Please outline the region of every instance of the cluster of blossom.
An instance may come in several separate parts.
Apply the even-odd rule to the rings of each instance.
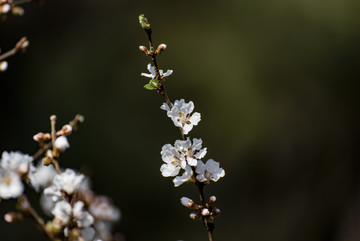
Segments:
[[[170,144],[166,144],[162,148],[161,152],[162,160],[166,163],[161,166],[160,171],[164,177],[175,177],[173,180],[175,188],[186,182],[201,182],[208,185],[211,181],[215,182],[225,175],[224,169],[220,168],[219,163],[211,159],[209,159],[205,164],[201,159],[207,154],[207,148],[202,148],[202,139],[193,138],[192,142],[189,137],[185,140],[179,140],[175,141],[174,146]],[[187,104],[184,99],[177,100],[170,106],[164,102],[160,108],[166,111],[168,116],[173,122],[175,126],[180,128],[183,134],[186,135],[200,122],[201,118],[200,113],[194,112],[194,103],[190,100]],[[150,64],[147,67],[151,74],[142,73],[142,76],[151,78],[155,78],[156,75],[154,66]],[[173,71],[169,70],[165,73],[159,69],[160,77],[166,77],[173,73]],[[182,174],[178,175],[182,169],[183,170]]]
[[[0,199],[18,198],[18,201],[21,207],[21,212],[10,212],[5,215],[5,221],[11,222],[24,217],[33,211],[25,196],[24,192],[25,188],[24,183],[26,183],[40,194],[40,205],[45,213],[52,217],[43,227],[44,231],[51,240],[58,240],[55,238],[65,238],[69,240],[82,240],[86,241],[95,240],[100,240],[107,241],[114,240],[112,229],[114,224],[120,219],[120,210],[112,204],[111,199],[105,196],[98,195],[90,189],[90,181],[86,176],[71,169],[61,169],[57,163],[60,153],[65,151],[70,146],[66,136],[70,134],[73,130],[73,125],[64,125],[62,129],[57,132],[53,131],[56,118],[52,115],[52,133],[38,133],[33,138],[40,146],[41,150],[48,149],[42,161],[35,166],[34,163],[35,159],[29,155],[18,152],[3,152],[0,164]],[[82,123],[83,119],[80,115],[77,120]],[[33,215],[33,219],[39,219],[39,217]],[[44,221],[37,221],[41,224]]]

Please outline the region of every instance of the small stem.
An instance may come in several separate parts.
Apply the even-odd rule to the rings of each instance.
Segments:
[[[29,201],[25,195],[23,195],[18,198],[18,201],[22,208],[24,213],[27,214],[33,218],[39,225],[44,232],[48,237],[50,240],[55,241],[55,238],[53,234],[48,230],[44,221],[37,213],[32,207]]]
[[[26,37],[24,37],[20,39],[16,44],[14,48],[8,51],[1,55],[0,56],[0,61],[5,59],[16,54],[17,53],[23,48],[24,48],[23,45],[27,40]]]

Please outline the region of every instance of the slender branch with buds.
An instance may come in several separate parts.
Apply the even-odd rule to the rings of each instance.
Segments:
[[[162,96],[165,102],[160,108],[167,111],[167,115],[173,120],[174,124],[180,128],[182,139],[175,142],[175,147],[169,144],[163,146],[161,153],[163,161],[167,164],[162,165],[161,169],[162,175],[166,177],[171,176],[176,176],[174,180],[173,181],[176,187],[185,182],[192,182],[197,188],[199,195],[201,204],[197,205],[190,199],[184,197],[180,200],[184,206],[198,211],[190,215],[191,219],[201,220],[208,234],[209,241],[213,241],[214,219],[221,211],[214,207],[216,198],[212,195],[207,203],[205,200],[204,186],[212,181],[216,181],[225,175],[224,169],[219,168],[219,164],[210,159],[205,165],[200,159],[206,154],[206,148],[201,149],[202,140],[193,138],[193,145],[187,135],[194,125],[197,125],[200,120],[200,114],[196,112],[191,115],[194,107],[193,102],[185,103],[184,100],[176,101],[174,105],[171,102],[164,87],[165,76],[166,77],[173,73],[171,69],[164,73],[159,69],[156,57],[166,49],[166,45],[161,43],[155,51],[152,39],[152,30],[149,22],[144,15],[139,15],[139,23],[148,35],[149,49],[144,46],[140,46],[139,49],[151,58],[152,64],[148,65],[149,74],[142,74],[142,76],[151,78],[150,83],[144,86],[147,90],[154,90]],[[182,168],[184,172],[182,176],[177,175]]]

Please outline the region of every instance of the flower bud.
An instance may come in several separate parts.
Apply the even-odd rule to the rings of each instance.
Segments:
[[[145,18],[144,14],[140,14],[142,15],[139,15],[139,22],[141,26],[146,32],[151,33],[151,26],[148,20],[146,19],[148,18]]]
[[[73,129],[71,125],[69,124],[65,125],[64,125],[61,130],[56,133],[57,136],[67,135],[71,134]]]
[[[204,209],[203,208],[201,212],[202,216],[209,216],[210,214],[210,213],[209,209],[205,208]]]
[[[1,61],[0,64],[0,72],[5,72],[7,70],[8,66],[8,62],[6,61]]]
[[[16,6],[11,9],[12,14],[18,16],[22,16],[24,13],[24,9],[22,7]]]
[[[65,136],[62,136],[58,137],[55,141],[55,145],[56,149],[60,151],[60,152],[64,152],[66,149],[70,147],[69,143],[66,137]]]
[[[47,156],[48,157],[44,157],[42,160],[43,165],[48,166],[52,163],[52,158]]]
[[[26,37],[24,37],[20,39],[16,45],[15,48],[16,51],[25,51],[25,49],[29,46],[29,42]]]
[[[191,213],[190,216],[191,219],[196,220],[202,220],[202,218],[199,214],[195,213]]]
[[[9,223],[11,223],[15,221],[22,220],[23,218],[23,214],[18,212],[9,212],[4,215],[4,220]]]
[[[165,44],[160,44],[157,48],[155,52],[155,54],[161,54],[167,47],[167,45]]]
[[[198,209],[199,207],[194,201],[186,197],[182,197],[180,200],[182,205],[184,205],[186,207],[193,209]]]
[[[215,218],[216,217],[219,215],[220,215],[221,212],[220,209],[216,208],[212,210],[211,215],[211,216]]]
[[[10,11],[11,9],[11,8],[10,4],[2,4],[4,5],[0,5],[0,14],[4,14]]]
[[[216,197],[214,196],[210,196],[207,203],[206,202],[206,207],[210,207],[214,205],[216,201]]]
[[[149,50],[144,46],[139,46],[139,50],[143,52],[147,55],[150,55],[151,54]]]

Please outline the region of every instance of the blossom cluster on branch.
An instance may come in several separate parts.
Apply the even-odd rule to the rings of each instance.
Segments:
[[[201,203],[197,204],[192,200],[186,197],[181,197],[181,203],[188,208],[195,210],[190,214],[190,218],[196,220],[201,220],[208,233],[209,241],[213,241],[214,220],[221,212],[214,205],[217,197],[211,196],[206,202],[204,192],[204,187],[212,182],[216,182],[225,175],[224,169],[220,168],[220,164],[212,159],[210,159],[205,162],[202,161],[207,152],[207,147],[203,148],[203,142],[201,138],[191,138],[187,136],[194,127],[198,125],[201,119],[201,114],[193,111],[195,107],[192,101],[187,102],[183,99],[177,100],[171,102],[164,87],[164,82],[173,72],[173,70],[164,71],[158,68],[156,57],[167,48],[167,44],[160,44],[155,50],[152,40],[152,30],[151,25],[144,15],[139,15],[139,22],[141,26],[147,34],[149,42],[149,48],[143,46],[139,46],[139,50],[143,52],[147,56],[151,58],[153,64],[148,64],[147,68],[150,73],[143,73],[140,75],[151,79],[144,87],[145,89],[155,91],[161,95],[165,101],[160,108],[166,111],[167,115],[180,130],[182,139],[175,141],[174,145],[170,144],[165,144],[160,153],[164,164],[161,165],[160,170],[163,177],[174,177],[173,181],[175,188],[187,182],[193,183],[197,187],[199,194]]]
[[[4,151],[1,157],[0,166],[0,199],[17,199],[19,209],[15,212],[8,212],[4,217],[6,221],[10,223],[28,217],[33,218],[41,227],[50,240],[60,240],[64,238],[68,240],[90,241],[94,240],[99,241],[109,241],[116,240],[112,230],[114,225],[120,218],[120,210],[114,205],[109,197],[97,194],[91,190],[90,183],[90,179],[84,175],[72,169],[66,169],[60,168],[59,162],[60,154],[70,147],[68,140],[66,136],[71,134],[84,119],[81,115],[77,115],[74,120],[57,131],[55,129],[56,116],[51,116],[51,133],[47,133],[39,132],[32,138],[39,144],[40,150],[33,156],[19,152],[10,152]],[[40,205],[44,213],[48,215],[50,218],[46,223],[37,213],[32,207],[29,200],[26,196],[25,191],[26,186],[35,190],[39,195]],[[33,163],[42,157],[38,164]]]

